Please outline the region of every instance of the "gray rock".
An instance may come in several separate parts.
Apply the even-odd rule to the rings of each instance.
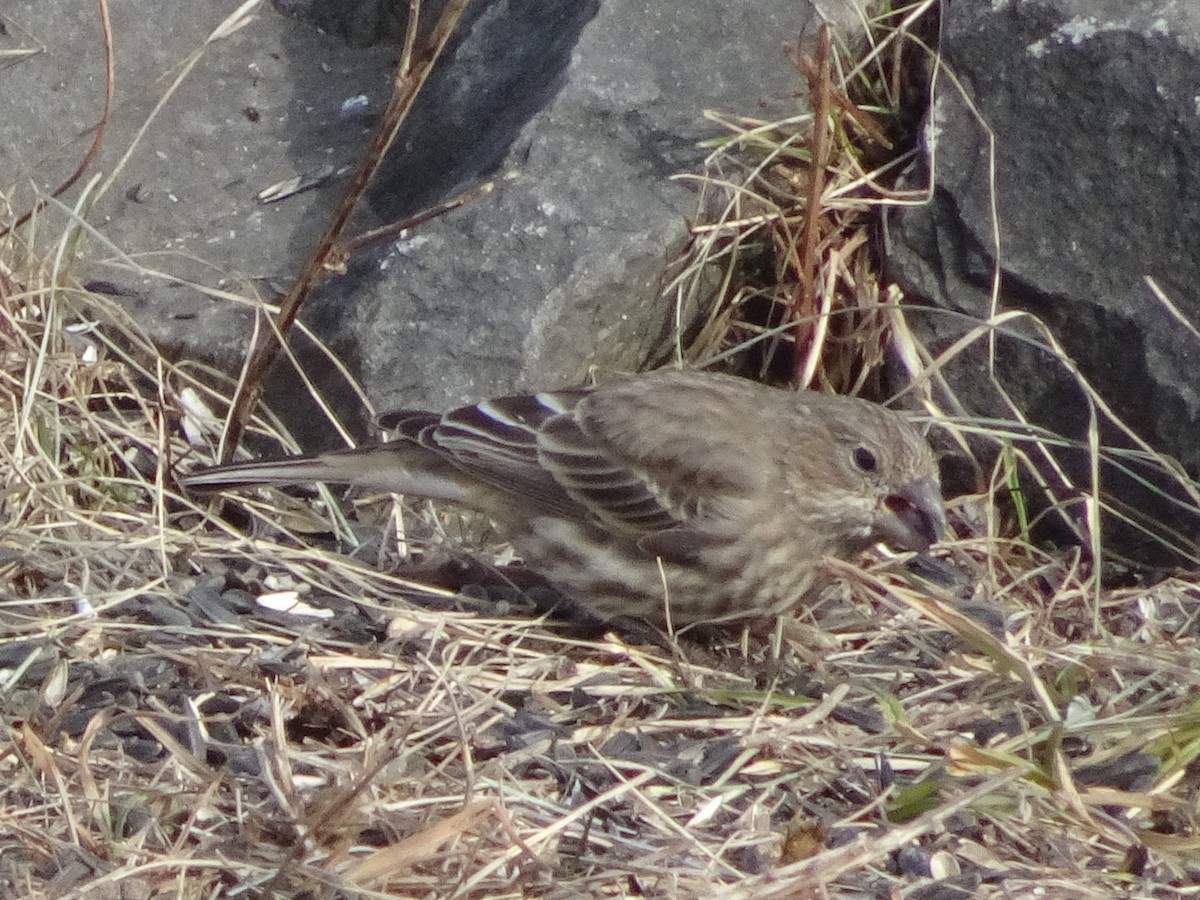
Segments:
[[[948,64],[967,87],[972,102],[995,134],[995,184],[1000,234],[1001,308],[1030,311],[1048,325],[1090,383],[1144,439],[1183,462],[1193,477],[1199,471],[1200,341],[1149,292],[1144,279],[1151,275],[1191,323],[1200,323],[1200,126],[1200,5],[1119,0],[1055,0],[1041,3],[947,4],[942,45]],[[923,337],[940,350],[987,316],[994,265],[987,133],[948,77],[938,81],[926,130],[936,138],[936,153],[911,180],[919,184],[935,159],[935,192],[930,205],[902,210],[890,223],[889,266],[913,297],[927,297],[943,311],[916,319]],[[1089,411],[1073,376],[1042,349],[1036,331],[1019,326],[999,342],[996,377],[1030,419],[1076,441],[1086,434]],[[1200,521],[1192,504],[1180,507],[1106,466],[1104,485],[1133,510],[1175,529],[1180,550],[1193,552]],[[956,390],[975,414],[1008,416],[1009,411],[987,376],[983,342],[946,372]],[[1143,560],[1170,561],[1176,557],[1134,530],[1110,520],[1113,550]],[[1086,454],[1064,454],[1070,473],[1086,485]],[[1107,426],[1102,436],[1120,447],[1130,443]],[[1143,468],[1142,473],[1167,490],[1172,482]]]
[[[670,176],[697,165],[700,139],[720,133],[703,119],[704,109],[765,118],[797,113],[804,82],[784,50],[816,34],[817,20],[807,5],[788,0],[698,0],[685,6],[633,0],[476,0],[409,120],[350,234],[407,217],[487,178],[497,183],[491,195],[353,258],[346,275],[323,283],[301,318],[346,362],[377,406],[413,405],[443,407],[493,393],[579,381],[590,367],[634,369],[659,352],[676,310],[659,295],[664,264],[683,243],[697,200],[691,186]],[[85,249],[86,273],[122,299],[169,353],[237,372],[255,313],[221,293],[274,299],[299,269],[388,96],[401,21],[376,0],[339,4],[279,0],[258,7],[250,24],[210,46],[89,214],[99,231]],[[14,3],[13,15],[48,51],[5,70],[13,127],[0,134],[0,170],[45,186],[57,184],[82,155],[101,109],[102,47],[92,10],[64,0]],[[97,167],[110,173],[178,66],[238,4],[159,4],[143,0],[113,8],[118,101]],[[269,399],[309,446],[325,443],[329,433],[295,381],[276,371]],[[300,339],[296,350],[336,410],[353,418],[356,402],[324,359]],[[287,178],[331,169],[334,175],[314,189],[266,206],[258,192]],[[137,275],[129,258],[167,274],[167,280]],[[43,233],[56,234],[65,217],[51,209]],[[824,4],[849,19],[852,4]]]
[[[315,321],[347,331],[346,310],[351,309],[353,346],[338,345],[355,358],[369,394],[383,405],[445,405],[500,392],[581,382],[590,368],[635,369],[662,351],[675,310],[660,295],[665,264],[683,245],[696,202],[692,188],[670,176],[696,168],[703,155],[699,140],[716,132],[703,118],[704,109],[737,110],[765,116],[794,112],[799,76],[784,55],[784,41],[762,35],[793,35],[802,25],[791,2],[695,3],[687,9],[621,0],[564,5],[532,0],[493,3],[475,19],[439,79],[429,85],[402,146],[371,195],[372,210],[381,221],[400,219],[486,177],[495,179],[494,193],[358,260],[349,278],[330,284],[309,310]]]
[[[261,5],[246,26],[208,48],[138,141],[134,139],[182,65],[238,3],[162,4],[145,1],[111,5],[116,95],[101,150],[91,169],[114,181],[104,194],[94,192],[86,216],[95,229],[74,264],[77,271],[120,295],[142,325],[173,357],[203,360],[233,373],[252,327],[254,313],[246,306],[218,298],[220,292],[267,297],[296,270],[301,253],[316,238],[336,191],[337,180],[279,203],[263,205],[257,193],[280,181],[332,165],[337,172],[352,164],[371,127],[370,112],[385,103],[393,51],[387,48],[355,49]],[[5,115],[0,118],[0,170],[6,195],[17,213],[63,182],[85,156],[103,112],[104,51],[96,8],[62,0],[28,0],[5,5],[5,50],[39,50],[5,69]],[[40,215],[36,233],[45,241],[57,239],[69,221],[54,203]],[[366,111],[347,100],[366,97]],[[63,199],[72,206],[78,186]],[[142,276],[141,266],[162,276]]]

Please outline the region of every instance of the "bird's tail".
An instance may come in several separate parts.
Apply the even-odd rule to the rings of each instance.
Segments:
[[[190,490],[214,491],[269,484],[292,484],[314,482],[351,484],[371,489],[414,495],[435,499],[470,503],[467,480],[464,475],[426,449],[405,440],[353,449],[334,451],[317,455],[238,463],[200,469],[179,477],[179,484]]]

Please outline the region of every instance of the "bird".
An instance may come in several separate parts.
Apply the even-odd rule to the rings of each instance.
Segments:
[[[879,542],[897,551],[925,551],[944,536],[946,521],[935,456],[920,432],[900,413],[866,400],[807,390],[780,389],[729,374],[693,369],[664,369],[589,386],[500,397],[438,413],[403,409],[380,416],[378,425],[396,435],[387,441],[313,455],[229,464],[196,470],[179,478],[185,489],[212,491],[270,484],[340,483],[461,504],[485,512],[505,532],[526,565],[601,621],[632,618],[671,628],[777,618],[814,597],[833,580],[823,563],[830,558],[850,560]]]

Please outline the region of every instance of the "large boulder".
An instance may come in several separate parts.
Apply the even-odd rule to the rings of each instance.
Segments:
[[[660,295],[665,264],[685,241],[698,203],[693,185],[672,176],[697,169],[705,153],[700,141],[721,133],[704,111],[769,118],[797,114],[804,82],[786,51],[816,34],[818,21],[808,4],[777,0],[652,3],[645,0],[480,0],[469,5],[464,21],[401,134],[350,233],[395,222],[490,178],[496,189],[457,211],[357,253],[344,276],[327,278],[300,317],[348,366],[377,406],[447,406],[492,393],[580,381],[591,367],[633,370],[655,354],[676,318],[673,304]],[[97,166],[110,172],[183,60],[200,47],[204,53],[89,215],[100,234],[85,250],[94,285],[117,292],[170,353],[236,373],[253,324],[254,308],[238,298],[278,299],[320,232],[388,96],[405,4],[367,0],[335,4],[290,0],[260,5],[244,27],[205,47],[205,36],[239,4],[160,4],[142,0],[113,7],[117,103]],[[48,51],[8,68],[4,79],[15,136],[0,142],[2,170],[50,186],[69,171],[89,143],[103,95],[103,43],[92,8],[63,0],[28,7],[26,25]],[[281,366],[267,397],[306,444],[319,445],[332,434]],[[294,344],[309,373],[338,412],[350,414],[358,404],[325,359],[303,337]],[[329,174],[314,189],[265,205],[259,192],[290,177]],[[132,259],[168,277],[142,277]],[[432,21],[444,3],[422,4]],[[849,15],[852,4],[826,4]]]
[[[1193,478],[1200,469],[1200,335],[1200,67],[1200,5],[1116,0],[1047,0],[1035,3],[945,4],[941,47],[946,69],[937,72],[925,128],[921,171],[910,173],[909,187],[932,182],[932,202],[899,210],[888,223],[888,266],[913,300],[927,298],[939,310],[913,317],[925,341],[941,350],[996,311],[1025,310],[1044,322],[1083,376],[1140,438],[1181,462]],[[972,414],[1010,418],[1013,411],[997,384],[1031,421],[1078,444],[1086,443],[1091,415],[1077,376],[1047,349],[1047,339],[1030,322],[1008,321],[998,339],[993,373],[984,340],[947,367],[949,382]],[[1118,554],[1153,562],[1195,561],[1200,516],[1177,478],[1125,458],[1139,478],[1105,465],[1101,485],[1126,514],[1158,522],[1155,539],[1113,515],[1107,519],[1110,547]],[[1089,484],[1087,452],[1055,452],[1077,486]],[[1099,433],[1114,448],[1136,446],[1099,413]],[[998,307],[991,307],[993,274],[999,269]],[[1148,286],[1152,277],[1173,305],[1166,304]],[[1067,518],[1082,519],[1082,503],[1067,508]],[[1161,543],[1169,533],[1175,552]]]

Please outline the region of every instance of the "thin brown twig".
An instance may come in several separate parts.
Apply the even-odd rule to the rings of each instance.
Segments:
[[[398,236],[403,232],[472,202],[494,190],[494,182],[488,181],[460,194],[448,201],[426,209],[400,221],[369,230],[358,236],[342,242],[334,250],[329,265],[342,268],[347,260],[367,246]]]
[[[406,66],[403,57],[396,71],[392,96],[378,128],[354,172],[337,209],[304,265],[292,289],[281,305],[275,329],[263,331],[263,341],[253,348],[245,373],[231,407],[220,455],[223,462],[231,460],[249,419],[263,391],[266,375],[277,358],[281,348],[272,331],[286,336],[308,296],[337,257],[338,242],[367,186],[372,180],[413,106],[416,99],[445,48],[469,0],[451,0],[444,9],[423,52]],[[416,16],[411,16],[407,26],[411,34],[417,27]],[[406,37],[406,47],[413,40]]]
[[[831,30],[829,23],[825,23],[820,28],[815,61],[809,61],[804,67],[814,108],[811,174],[801,234],[801,250],[797,292],[792,301],[792,316],[796,321],[794,367],[792,381],[798,385],[803,372],[805,356],[802,351],[810,326],[805,320],[807,311],[805,306],[815,294],[819,267],[816,256],[820,215],[822,211],[821,199],[825,184],[830,142],[830,106],[831,80],[830,76]]]

